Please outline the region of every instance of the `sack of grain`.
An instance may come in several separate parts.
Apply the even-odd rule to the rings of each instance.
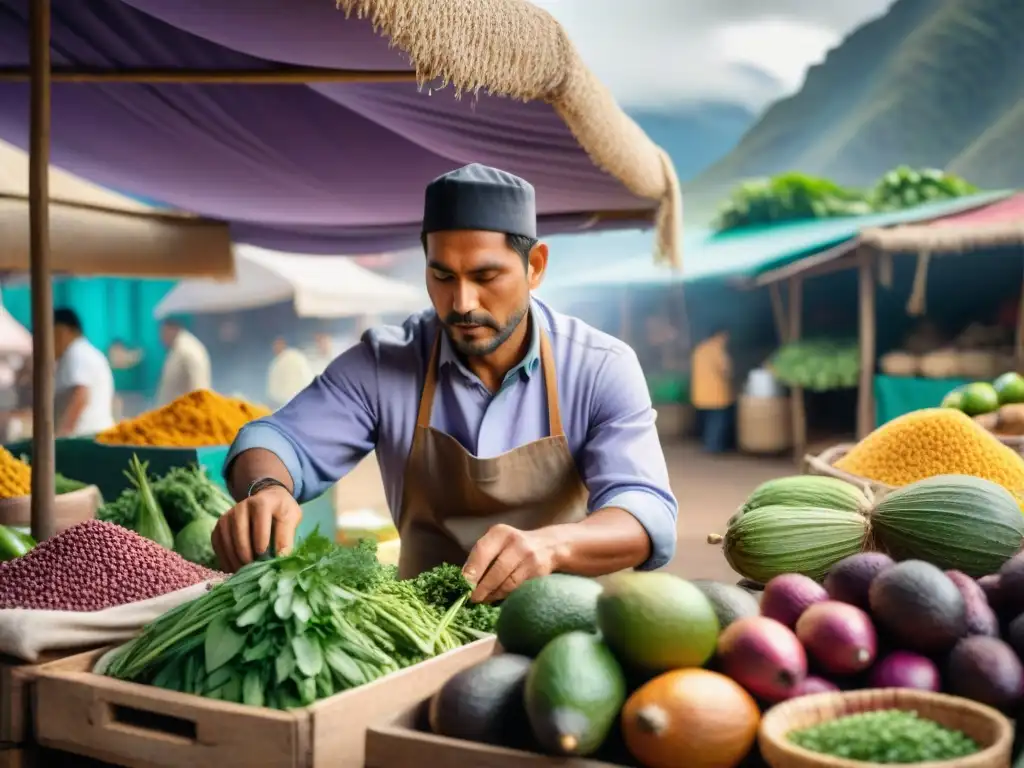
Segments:
[[[200,596],[223,575],[197,565],[137,534],[112,523],[90,520],[74,526],[41,543],[20,558],[0,563],[0,653],[34,663],[44,651],[97,647],[132,638],[147,624],[174,607]]]
[[[137,635],[143,627],[178,605],[193,600],[207,591],[207,584],[198,584],[175,592],[147,600],[92,612],[19,609],[0,610],[0,653],[31,663],[38,661],[43,653],[50,651],[100,647],[129,640]]]

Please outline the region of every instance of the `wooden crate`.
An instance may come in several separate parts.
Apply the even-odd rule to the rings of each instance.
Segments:
[[[7,656],[0,655],[0,751],[30,741],[31,716],[30,688],[36,673],[42,666],[70,656],[82,653],[83,648],[76,651],[52,652],[43,655],[38,663],[29,663]]]
[[[90,671],[100,652],[78,655],[40,668],[36,675],[34,703],[35,736],[40,745],[131,768],[254,768],[363,768],[366,727],[427,697],[455,673],[492,655],[495,643],[492,639],[481,640],[305,708],[287,712],[222,702],[95,675]]]
[[[365,768],[418,768],[422,766],[452,766],[463,765],[475,768],[622,768],[622,764],[606,762],[590,758],[556,758],[520,750],[492,746],[439,736],[426,731],[425,714],[428,698],[406,709],[394,717],[370,727],[366,733]]]

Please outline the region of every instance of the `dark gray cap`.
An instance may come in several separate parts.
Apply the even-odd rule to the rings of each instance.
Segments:
[[[472,230],[491,231],[537,238],[535,191],[533,186],[523,179],[501,170],[474,163],[436,178],[426,188],[423,224],[423,234],[452,230]]]

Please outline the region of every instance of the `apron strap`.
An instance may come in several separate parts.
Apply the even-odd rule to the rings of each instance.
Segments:
[[[429,428],[431,419],[433,402],[436,390],[438,365],[440,353],[441,332],[439,328],[435,336],[431,351],[420,400],[417,418],[417,427]]]
[[[549,436],[554,437],[561,437],[565,435],[561,416],[554,356],[548,335],[542,326],[540,330],[540,361],[544,378],[549,424]],[[440,351],[441,332],[439,328],[435,336],[422,390],[417,417],[417,427],[430,428],[433,402],[436,391],[438,366]]]
[[[540,329],[540,355],[541,365],[544,377],[549,420],[549,436],[554,437],[560,437],[565,436],[560,411],[560,407],[554,356],[548,335],[542,326]]]

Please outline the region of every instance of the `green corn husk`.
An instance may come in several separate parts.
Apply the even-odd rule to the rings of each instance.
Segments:
[[[818,581],[822,581],[832,565],[846,557],[864,550],[867,546],[870,526],[866,516],[858,512],[801,506],[772,505],[754,509],[744,514],[729,527],[724,537],[708,536],[709,543],[722,543],[725,559],[737,573],[749,579],[763,584],[779,574],[800,573]]]
[[[993,482],[978,477],[959,475],[943,475],[925,479],[890,492],[878,503],[871,517],[872,532],[877,545],[896,559],[918,559],[927,561],[945,570],[956,569],[976,578],[997,572],[1002,564],[1016,554],[1024,543],[1024,520],[1018,500],[1008,490]]]
[[[777,505],[799,507],[805,506],[817,508],[856,512],[866,514],[872,509],[873,501],[861,488],[837,478],[817,475],[799,475],[769,480],[756,488],[741,508],[740,514],[762,507]]]

